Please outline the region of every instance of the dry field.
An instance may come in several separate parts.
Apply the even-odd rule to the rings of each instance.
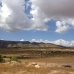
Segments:
[[[22,62],[26,62],[24,61],[29,62],[42,62],[55,63],[73,63],[74,65],[74,57],[70,57],[72,56],[68,57],[55,57],[43,58],[38,58],[34,59],[36,58],[30,59],[20,59]]]
[[[39,58],[33,59],[35,58],[31,59],[33,58],[29,59],[18,59],[22,62],[21,63],[15,62],[14,61],[10,63],[11,62],[1,63],[0,64],[0,74],[74,74],[74,57],[53,57],[51,58]],[[9,60],[9,58],[6,58],[6,60]],[[35,65],[37,66],[39,67],[35,67]]]
[[[0,40],[0,53],[5,57],[3,58],[7,61],[4,63],[0,63],[0,74],[74,74],[74,48],[65,47],[56,45],[55,44],[47,43],[31,43],[27,41],[25,42],[9,41]],[[12,56],[16,56],[18,57],[20,62],[13,61],[11,62],[9,61]],[[47,57],[45,58],[42,57]]]

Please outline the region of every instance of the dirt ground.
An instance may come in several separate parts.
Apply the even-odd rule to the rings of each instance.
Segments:
[[[20,59],[18,60],[22,62],[20,63],[12,61],[14,62],[12,62],[0,63],[0,74],[74,74],[74,57],[52,57],[48,58],[37,58],[33,59],[35,58],[31,59],[33,58],[29,59]],[[4,59],[8,61],[10,59],[8,58]]]
[[[29,62],[43,62],[56,63],[74,63],[74,57],[51,57],[47,58],[38,58],[34,59],[36,58],[30,59],[21,59],[22,62],[26,62],[24,61]]]

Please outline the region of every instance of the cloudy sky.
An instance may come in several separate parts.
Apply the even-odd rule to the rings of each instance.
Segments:
[[[16,41],[25,41],[27,40],[33,42],[33,41],[40,42],[45,42],[45,43],[49,42],[54,43],[59,45],[70,46],[74,46],[74,0],[11,0],[13,1],[9,0],[0,0],[0,39]]]

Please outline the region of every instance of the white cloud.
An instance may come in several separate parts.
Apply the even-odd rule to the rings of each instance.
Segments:
[[[74,19],[72,22],[72,26],[74,26]]]
[[[3,40],[5,39],[0,39]]]
[[[42,16],[40,14],[39,16],[39,11],[35,9],[33,12],[33,10],[31,11],[32,15],[34,18],[30,19],[29,19],[27,14],[25,12],[26,9],[28,8],[29,5],[30,7],[30,2],[26,1],[28,2],[26,3],[25,0],[13,0],[12,2],[9,0],[1,0],[2,6],[1,8],[0,6],[0,29],[3,29],[7,31],[14,32],[20,30],[29,30],[33,29],[38,30],[42,30],[47,31],[48,27],[43,21],[44,20],[38,18]],[[38,17],[36,17],[36,13],[38,13],[38,16],[37,14]],[[25,6],[23,5],[26,5],[26,8],[25,10]]]
[[[56,40],[52,43],[59,45],[70,47],[74,47],[74,40],[70,41],[62,40],[64,39],[58,39],[60,40]]]
[[[54,0],[56,1],[50,0],[29,0],[31,1],[33,5],[37,6],[42,12],[43,10],[43,12],[47,17],[55,19],[63,19],[74,18],[74,1],[72,0]]]
[[[33,27],[38,30],[42,30],[47,31],[48,27],[45,23],[44,19],[45,21],[45,16],[44,15],[41,11],[36,5],[32,4],[31,7],[30,15],[31,13],[33,17],[31,20],[33,24]]]
[[[19,40],[22,41],[24,41],[24,39]]]
[[[42,39],[36,40],[37,39],[32,39],[31,42],[43,42],[43,40]]]
[[[74,47],[74,40],[70,41],[65,41],[67,40],[60,39],[53,41],[46,40],[38,39],[40,40],[32,39],[31,42],[42,42],[47,43],[51,43],[64,46],[69,47]]]
[[[66,46],[70,46],[71,42],[70,41],[66,41],[62,39],[60,39],[55,41],[52,43],[59,45]]]
[[[35,13],[30,13],[33,15],[33,19],[35,19],[34,21],[36,22],[35,20],[37,19],[38,19],[37,23],[39,20],[41,25],[42,23],[43,22],[44,24],[45,21],[40,21],[46,19],[48,19],[46,18],[51,19],[46,21],[49,21],[53,20],[60,21],[58,20],[62,21],[65,21],[65,23],[64,25],[61,21],[60,25],[61,23],[61,27],[58,27],[56,24],[56,28],[57,27],[55,31],[59,33],[62,33],[70,29],[70,26],[73,27],[74,27],[74,20],[73,22],[74,18],[74,3],[73,5],[74,1],[72,0],[54,0],[56,1],[50,0],[29,0],[32,2],[32,6],[33,6],[31,11],[34,11]],[[36,12],[35,11],[36,9],[38,11]],[[72,25],[69,26],[70,23]]]
[[[22,30],[31,29],[30,21],[27,16],[24,12],[25,8],[24,10],[23,6],[25,3],[25,1],[23,0],[13,0],[12,2],[9,0],[1,0],[2,4],[2,6],[0,12],[0,17],[1,15],[0,20],[0,28],[8,31],[12,31],[13,33],[13,31]]]
[[[2,8],[0,5],[0,29],[5,29],[3,30],[14,32],[20,30],[33,30],[31,29],[40,30],[47,31],[49,27],[50,26],[46,25],[46,22],[53,20],[56,20],[57,21],[56,23],[56,27],[57,27],[55,31],[59,33],[62,33],[70,29],[70,27],[73,27],[74,29],[74,1],[72,0],[54,0],[56,1],[50,0],[31,0],[27,1],[27,2],[26,4],[25,0],[13,0],[12,2],[9,0],[0,0],[2,4]],[[34,17],[30,19],[28,17],[29,13],[28,15],[24,12],[26,8],[27,10],[29,6],[31,6],[30,15]],[[57,25],[58,20],[59,22],[60,20],[60,25],[61,23],[60,27]],[[61,22],[64,21],[65,23],[65,24]],[[24,6],[25,4],[26,6],[26,7]],[[49,25],[51,25],[50,23]]]
[[[69,28],[70,30],[70,26],[68,25],[66,25],[66,24],[63,20],[62,22],[58,21],[56,23],[57,28],[55,32],[62,33],[66,32]]]

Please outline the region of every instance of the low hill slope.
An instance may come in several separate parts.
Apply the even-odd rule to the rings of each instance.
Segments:
[[[6,56],[15,55],[23,57],[43,57],[56,56],[74,56],[74,48],[61,46],[50,43],[40,43],[25,41],[8,41],[0,40],[0,54],[2,54]]]
[[[43,49],[48,48],[59,48],[62,49],[67,47],[57,45],[50,43],[39,43],[35,42],[23,41],[8,41],[0,40],[0,48],[25,48],[23,49],[28,48],[28,49],[35,48],[45,48]]]

